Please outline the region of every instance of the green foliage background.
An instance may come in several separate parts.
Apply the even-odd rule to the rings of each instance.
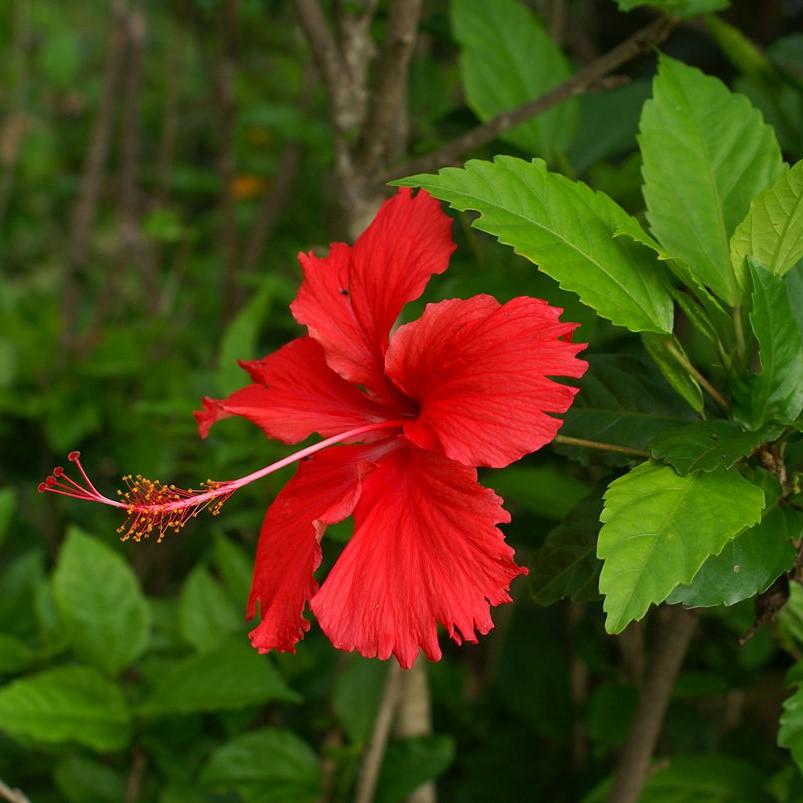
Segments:
[[[261,356],[299,333],[287,309],[300,279],[295,254],[345,237],[326,100],[289,1],[241,0],[237,13],[232,99],[223,94],[226,4],[215,0],[128,3],[144,24],[140,49],[127,50],[110,107],[110,139],[95,188],[98,202],[84,241],[76,215],[109,77],[109,49],[120,48],[107,2],[41,3],[16,0],[0,7],[0,601],[0,779],[42,802],[350,801],[388,670],[382,663],[336,652],[314,627],[294,655],[258,656],[248,645],[243,617],[255,544],[264,510],[289,472],[237,493],[219,518],[202,519],[161,543],[119,544],[114,512],[35,493],[38,481],[77,447],[99,487],[112,491],[129,472],[186,484],[244,474],[286,453],[243,421],[229,420],[200,442],[191,414],[201,396],[227,394],[243,381],[235,360]],[[587,254],[559,270],[533,267],[568,230],[514,232],[522,211],[453,201],[446,172],[426,185],[458,208],[482,212],[454,212],[458,250],[449,271],[432,282],[424,301],[487,292],[503,300],[521,294],[545,297],[578,322],[591,367],[565,432],[647,451],[659,462],[617,478],[633,458],[558,445],[483,479],[505,497],[514,521],[506,530],[532,580],[514,585],[515,604],[495,610],[496,629],[477,646],[444,645],[444,661],[428,666],[434,733],[390,741],[375,799],[393,803],[434,777],[444,801],[603,800],[638,698],[654,629],[650,619],[634,623],[619,637],[607,636],[598,587],[615,603],[617,562],[606,549],[623,520],[608,514],[596,559],[603,490],[608,504],[643,474],[657,487],[683,485],[692,499],[667,526],[699,530],[686,577],[674,573],[654,596],[618,606],[616,632],[662,600],[707,608],[670,705],[658,756],[673,758],[650,779],[643,801],[803,801],[801,773],[776,740],[786,672],[803,655],[803,593],[796,585],[779,619],[741,644],[756,618],[754,595],[792,566],[800,524],[766,470],[754,465],[747,479],[731,468],[800,412],[801,250],[762,250],[761,223],[803,196],[800,164],[752,202],[753,223],[704,254],[695,250],[694,224],[731,233],[756,194],[803,157],[803,38],[787,33],[802,21],[785,4],[738,2],[720,18],[693,17],[726,4],[680,0],[653,4],[694,19],[674,29],[658,90],[650,89],[658,61],[653,53],[624,67],[628,80],[568,101],[467,156],[498,161],[471,163],[456,182],[506,170],[527,194],[525,214],[587,203]],[[546,2],[426,1],[409,86],[410,155],[425,153],[490,116],[542,94],[655,15],[629,0]],[[716,306],[678,298],[669,273],[656,272],[636,291],[616,296],[632,267],[659,263],[647,226],[662,245],[696,268],[709,289],[731,304],[753,286],[751,324],[764,356],[773,348],[780,371],[755,374],[748,388],[734,388],[736,422],[696,421],[705,404],[699,384],[661,362],[661,334],[673,331],[672,303],[686,304],[680,330],[691,358],[704,367],[723,360],[703,331]],[[695,101],[717,123],[688,154],[673,140],[657,102],[683,85],[689,66],[719,76],[753,103],[718,89]],[[786,703],[780,742],[803,764],[799,692]],[[707,193],[690,190],[709,141],[730,141]],[[744,555],[757,557],[750,579],[716,585]],[[671,208],[660,191],[641,197],[643,175],[679,188]],[[327,534],[324,572],[349,536],[347,526]],[[566,14],[559,46],[534,14],[549,20],[559,7]],[[600,262],[611,272],[605,281],[578,286],[577,274]],[[720,496],[733,518],[732,526],[705,515]],[[758,113],[761,158],[744,158]],[[603,196],[575,188],[571,178],[605,192],[639,223]],[[715,209],[717,181],[731,184],[732,193]],[[380,39],[388,22],[385,2],[373,25]],[[791,446],[790,465],[803,465],[800,440]],[[759,51],[738,30],[757,32]],[[725,446],[710,450],[712,431]]]

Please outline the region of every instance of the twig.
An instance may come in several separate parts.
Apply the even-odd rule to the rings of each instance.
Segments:
[[[423,658],[419,658],[410,670],[402,674],[396,733],[401,738],[432,735],[432,721],[431,704],[426,664]],[[406,803],[435,803],[436,799],[435,783],[430,781],[417,788],[407,799]]]
[[[143,776],[147,765],[147,756],[145,752],[139,748],[134,748],[132,752],[133,753],[131,767],[127,778],[125,792],[124,803],[136,803],[139,799]]]
[[[680,350],[675,345],[671,337],[668,337],[663,340],[667,349],[680,366],[694,379],[698,382],[701,387],[710,395],[725,412],[729,412],[729,404],[722,394],[703,376]]]
[[[649,451],[620,445],[577,438],[569,436],[557,435],[554,439],[555,443],[571,446],[577,446],[599,450],[610,451],[647,458],[651,457]]]
[[[402,670],[395,661],[391,661],[388,666],[384,689],[370,742],[364,755],[360,771],[354,803],[372,803],[387,743],[398,705],[401,689]]]
[[[31,803],[27,797],[20,789],[7,786],[1,779],[0,781],[0,798],[1,798],[9,803]]]
[[[405,93],[409,63],[411,58],[421,11],[422,0],[394,0],[390,8],[387,37],[378,66],[378,76],[371,95],[369,112],[367,117],[360,149],[360,160],[363,171],[367,174],[373,173],[387,156],[387,148],[392,139],[391,134],[396,123]]]
[[[656,635],[656,646],[652,663],[628,737],[621,753],[613,790],[608,803],[637,803],[648,775],[649,765],[660,734],[671,693],[698,621],[696,616],[680,607],[668,605],[661,610],[661,626]]]
[[[430,171],[453,163],[466,153],[493,140],[502,133],[572,97],[581,94],[597,84],[608,74],[663,41],[676,23],[676,19],[662,16],[635,33],[610,51],[582,69],[572,77],[539,97],[497,116],[430,153],[394,167],[381,177],[385,181],[416,173]]]

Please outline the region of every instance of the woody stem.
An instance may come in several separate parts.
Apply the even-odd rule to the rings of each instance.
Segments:
[[[561,444],[614,452],[647,458],[651,457],[649,451],[605,442],[601,442],[568,436],[558,435],[554,439],[555,442]]]

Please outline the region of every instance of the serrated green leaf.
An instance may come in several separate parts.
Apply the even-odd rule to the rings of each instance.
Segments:
[[[568,60],[548,34],[532,11],[516,0],[496,0],[492,4],[481,0],[451,0],[450,11],[453,32],[460,46],[460,67],[462,82],[469,105],[479,118],[485,121],[540,96],[569,77],[571,72]],[[503,139],[534,155],[542,156],[551,162],[566,150],[573,134],[577,111],[577,100],[572,98],[502,134]]]
[[[492,163],[473,159],[462,168],[444,168],[436,174],[422,174],[394,182],[403,186],[419,186],[458,210],[476,210],[481,214],[472,224],[535,263],[565,289],[577,294],[581,301],[614,323],[632,330],[669,333],[672,329],[672,302],[668,292],[664,269],[651,251],[625,237],[613,237],[617,231],[628,226],[630,216],[608,196],[594,191],[586,185],[549,171],[542,160],[527,161],[499,155]]]
[[[215,650],[199,654],[177,662],[159,676],[152,692],[143,707],[144,715],[157,715],[238,709],[274,700],[298,701],[298,695],[287,686],[268,658],[257,653],[249,644],[244,635],[234,637]]]
[[[236,737],[214,751],[201,773],[201,783],[218,792],[234,791],[247,800],[256,803],[313,803],[321,797],[322,777],[318,757],[308,744],[290,731],[273,728],[264,728]]]
[[[58,763],[53,772],[55,784],[64,799],[70,803],[118,803],[125,798],[125,784],[120,774],[100,762],[77,756],[69,756]]]
[[[767,421],[793,422],[803,409],[803,341],[793,313],[787,284],[784,280],[773,275],[749,259],[753,287],[750,323],[759,346],[761,372],[750,376],[746,382],[735,387],[734,414],[752,428],[762,427]]]
[[[387,673],[387,665],[383,662],[354,655],[338,673],[335,682],[333,694],[333,707],[338,720],[351,741],[357,744],[366,744],[370,736],[380,701]]]
[[[27,739],[42,743],[76,742],[99,751],[121,750],[128,743],[130,730],[130,716],[120,689],[93,668],[79,666],[62,666],[17,680],[0,689],[0,729],[15,738]]]
[[[5,539],[14,509],[15,499],[13,488],[4,488],[0,490],[0,548]]]
[[[651,362],[645,356],[613,355],[589,355],[590,368],[580,382],[580,392],[566,415],[561,434],[573,437],[643,450],[648,449],[653,440],[661,434],[696,419],[688,407],[667,384]],[[626,465],[633,461],[632,457],[614,452],[596,452],[595,457],[613,465]],[[588,450],[557,444],[555,450],[579,460],[588,459]]]
[[[751,257],[776,276],[784,276],[803,256],[803,161],[799,161],[790,169],[784,171],[771,187],[753,199],[748,213],[736,229],[730,241],[731,260],[735,270],[744,271],[746,258]]]
[[[81,658],[113,675],[132,663],[146,648],[149,636],[150,612],[135,575],[121,557],[109,547],[75,527],[71,527],[62,545],[53,578],[53,592],[60,615],[75,653]]]
[[[761,522],[742,533],[727,544],[719,555],[710,557],[703,565],[690,584],[676,588],[668,598],[669,603],[681,603],[689,607],[710,607],[734,604],[764,591],[783,573],[789,570],[794,563],[796,553],[790,539],[801,536],[798,518],[777,507],[764,514]]]
[[[376,803],[402,803],[421,785],[436,778],[446,770],[454,759],[455,749],[453,738],[446,736],[438,735],[414,737],[390,744],[383,761],[375,799]]]
[[[597,580],[601,565],[596,556],[596,546],[600,525],[599,519],[602,509],[602,495],[596,492],[577,504],[564,521],[549,533],[544,543],[533,555],[530,583],[536,603],[547,606],[563,598],[570,598],[576,602],[595,600],[599,597]]]
[[[647,5],[655,7],[675,16],[682,17],[689,17],[707,13],[727,8],[730,4],[730,0],[615,0],[621,11],[629,11],[635,8]]]
[[[780,151],[772,129],[765,125],[760,114],[745,97],[731,93],[721,81],[673,59],[662,56],[653,87],[653,99],[647,102],[642,111],[639,140],[643,159],[644,192],[648,217],[653,233],[670,254],[686,263],[698,281],[732,306],[741,303],[746,285],[745,277],[733,269],[730,257],[729,238],[748,210],[751,200],[775,181],[783,170]]]
[[[267,312],[274,290],[274,278],[269,276],[256,294],[228,325],[222,337],[218,361],[218,368],[216,380],[219,392],[223,394],[229,394],[244,384],[244,374],[237,361],[254,359],[260,328]]]
[[[178,618],[180,631],[183,638],[200,652],[206,652],[216,648],[232,634],[243,630],[242,617],[238,616],[225,592],[203,565],[197,565],[187,578],[182,588],[179,598]]]
[[[223,535],[216,533],[214,537],[213,557],[215,566],[233,600],[244,610],[248,599],[252,576],[252,561],[241,546]]]
[[[713,419],[693,423],[664,433],[653,442],[651,453],[653,458],[671,464],[680,475],[698,471],[708,472],[721,468],[730,468],[764,442],[772,442],[782,433],[782,427],[770,426],[757,431],[744,431],[735,422]]]
[[[678,585],[689,583],[710,556],[719,554],[725,545],[740,532],[758,522],[764,506],[764,492],[733,470],[680,476],[669,466],[646,462],[613,482],[606,492],[597,554],[604,562],[600,577],[600,591],[605,597],[603,608],[607,614],[606,629],[612,633],[621,632],[629,622],[641,619],[651,605],[663,602]]]
[[[0,676],[6,674],[16,674],[26,669],[33,663],[34,657],[34,652],[26,642],[14,636],[4,633],[0,633]]]
[[[673,350],[678,353],[688,362],[688,358],[679,341],[673,336],[669,337],[644,333],[642,339],[644,346],[666,380],[697,414],[702,412],[704,408],[704,401],[701,388],[697,381],[681,366],[673,354]]]

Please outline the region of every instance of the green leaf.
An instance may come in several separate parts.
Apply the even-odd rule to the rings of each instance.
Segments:
[[[729,6],[731,0],[615,0],[621,11],[629,11],[635,8],[648,5],[658,8],[674,16],[683,17],[690,17],[723,9]]]
[[[58,763],[53,773],[55,784],[64,799],[70,803],[118,803],[125,798],[125,787],[122,777],[109,767],[99,762],[77,756],[69,756]]]
[[[0,689],[0,729],[15,738],[31,740],[42,743],[76,742],[102,752],[122,749],[129,742],[130,718],[121,690],[95,669],[75,665],[53,668],[15,681]]]
[[[390,744],[383,761],[375,799],[376,803],[402,803],[421,785],[436,778],[444,772],[454,760],[455,750],[453,739],[445,735],[414,737]]]
[[[180,631],[183,638],[200,652],[206,652],[216,648],[233,633],[243,630],[241,617],[235,612],[228,597],[222,588],[203,565],[198,564],[187,578],[180,593],[178,614]]]
[[[793,758],[799,769],[803,772],[803,687],[799,686],[794,693],[784,701],[782,713],[780,719],[780,728],[778,734],[778,745],[790,750]],[[787,681],[799,684],[803,678],[803,662],[799,662],[789,670]]]
[[[565,289],[577,294],[582,302],[613,322],[635,331],[668,332],[672,331],[672,302],[668,292],[664,268],[650,250],[626,237],[613,237],[618,230],[629,226],[630,216],[608,196],[594,191],[586,185],[549,171],[542,160],[527,161],[499,155],[493,162],[471,160],[462,168],[444,168],[436,174],[422,174],[394,182],[404,186],[419,186],[460,211],[473,210],[480,212],[473,226],[494,236],[537,265]]]
[[[248,599],[252,576],[252,561],[241,546],[223,535],[216,533],[214,537],[214,545],[213,556],[215,567],[222,579],[227,590],[240,608],[244,610]]]
[[[383,689],[387,672],[387,666],[384,662],[368,659],[356,655],[350,657],[348,663],[338,672],[335,682],[333,696],[333,708],[340,724],[351,741],[357,744],[366,744],[371,734]]]
[[[15,503],[15,498],[13,489],[9,488],[0,489],[0,548],[6,536],[13,512]]]
[[[741,303],[746,285],[745,277],[733,269],[730,257],[729,238],[748,210],[752,198],[769,187],[782,172],[781,154],[772,129],[764,124],[761,114],[742,96],[731,93],[721,81],[673,59],[662,56],[653,86],[653,99],[646,103],[642,113],[639,138],[643,159],[644,192],[648,217],[653,233],[670,254],[686,263],[698,280],[732,306]]]
[[[27,643],[16,637],[5,633],[0,633],[0,675],[7,674],[16,674],[26,669],[33,663],[34,657],[34,653]]]
[[[536,603],[547,606],[567,596],[576,602],[596,600],[599,596],[597,580],[601,565],[596,556],[596,546],[600,525],[599,518],[602,511],[602,496],[596,492],[577,504],[564,521],[549,533],[544,543],[533,555],[530,583]]]
[[[146,715],[158,715],[239,709],[273,700],[298,701],[298,695],[290,689],[276,671],[268,658],[257,653],[249,644],[245,635],[234,637],[215,650],[199,654],[177,662],[160,675],[150,696],[142,708]]]
[[[108,546],[72,526],[62,545],[53,578],[53,591],[58,608],[74,650],[78,656],[111,674],[115,674],[132,663],[145,649],[149,640],[150,611],[134,574],[122,558]]]
[[[803,409],[803,340],[792,310],[792,303],[786,282],[748,259],[753,284],[752,307],[750,315],[751,326],[758,342],[761,371],[749,377],[746,383],[738,385],[735,389],[734,414],[754,429],[760,427],[767,421],[793,422]]]
[[[702,412],[704,408],[704,401],[701,388],[697,381],[680,365],[673,353],[678,353],[688,362],[688,357],[679,341],[674,336],[668,337],[646,333],[641,335],[644,346],[666,380],[697,414]]]
[[[537,17],[521,3],[514,0],[495,0],[494,4],[479,0],[451,0],[450,7],[453,32],[460,46],[460,67],[462,82],[469,105],[479,118],[485,121],[538,97],[568,78],[571,72],[567,58],[546,32]],[[577,99],[570,99],[502,134],[502,138],[525,151],[543,157],[552,162],[566,150],[573,134],[577,110]]]
[[[794,563],[796,553],[790,539],[800,537],[800,524],[797,517],[776,506],[764,514],[761,522],[742,533],[727,544],[719,555],[708,558],[690,584],[676,588],[667,599],[669,603],[681,603],[690,607],[710,607],[734,604],[764,591],[784,572],[789,570]]]
[[[646,450],[657,436],[695,419],[687,406],[667,384],[650,361],[636,355],[589,355],[590,368],[580,382],[580,392],[566,415],[561,434],[578,438]],[[595,452],[595,459],[601,457],[612,465],[628,465],[634,458],[613,452]],[[587,458],[588,450],[556,444],[555,450],[577,459]]]
[[[237,737],[216,749],[203,769],[200,778],[203,784],[221,793],[231,791],[238,793],[247,801],[262,803],[315,803],[321,796],[322,777],[318,757],[307,743],[290,731],[271,728],[263,728]]]
[[[523,509],[545,518],[560,521],[568,514],[572,507],[589,493],[591,487],[586,483],[569,475],[563,470],[547,465],[532,466],[526,465],[514,465],[490,474],[484,482],[506,500],[507,507]]]
[[[772,426],[756,431],[744,431],[733,421],[711,419],[693,423],[664,433],[653,442],[651,453],[653,458],[671,464],[680,475],[698,471],[709,472],[721,468],[730,468],[761,444],[775,440],[783,432],[780,427]]]
[[[604,562],[600,577],[600,591],[605,597],[603,608],[607,614],[606,629],[612,633],[621,632],[629,622],[641,619],[651,604],[663,603],[676,586],[689,583],[710,556],[719,554],[725,545],[741,531],[759,521],[764,504],[763,491],[745,479],[735,470],[680,476],[670,467],[647,461],[610,484],[605,495],[605,505],[601,518],[603,525],[598,542],[598,555]]]
[[[273,277],[269,276],[257,293],[229,324],[223,334],[220,348],[216,381],[220,394],[229,394],[244,384],[244,374],[237,361],[254,359],[260,329],[269,307],[275,284]]]
[[[753,199],[749,211],[732,236],[730,243],[731,260],[735,270],[744,272],[746,258],[751,257],[776,276],[784,276],[803,256],[803,161],[799,161],[790,170],[785,170],[771,187]]]

